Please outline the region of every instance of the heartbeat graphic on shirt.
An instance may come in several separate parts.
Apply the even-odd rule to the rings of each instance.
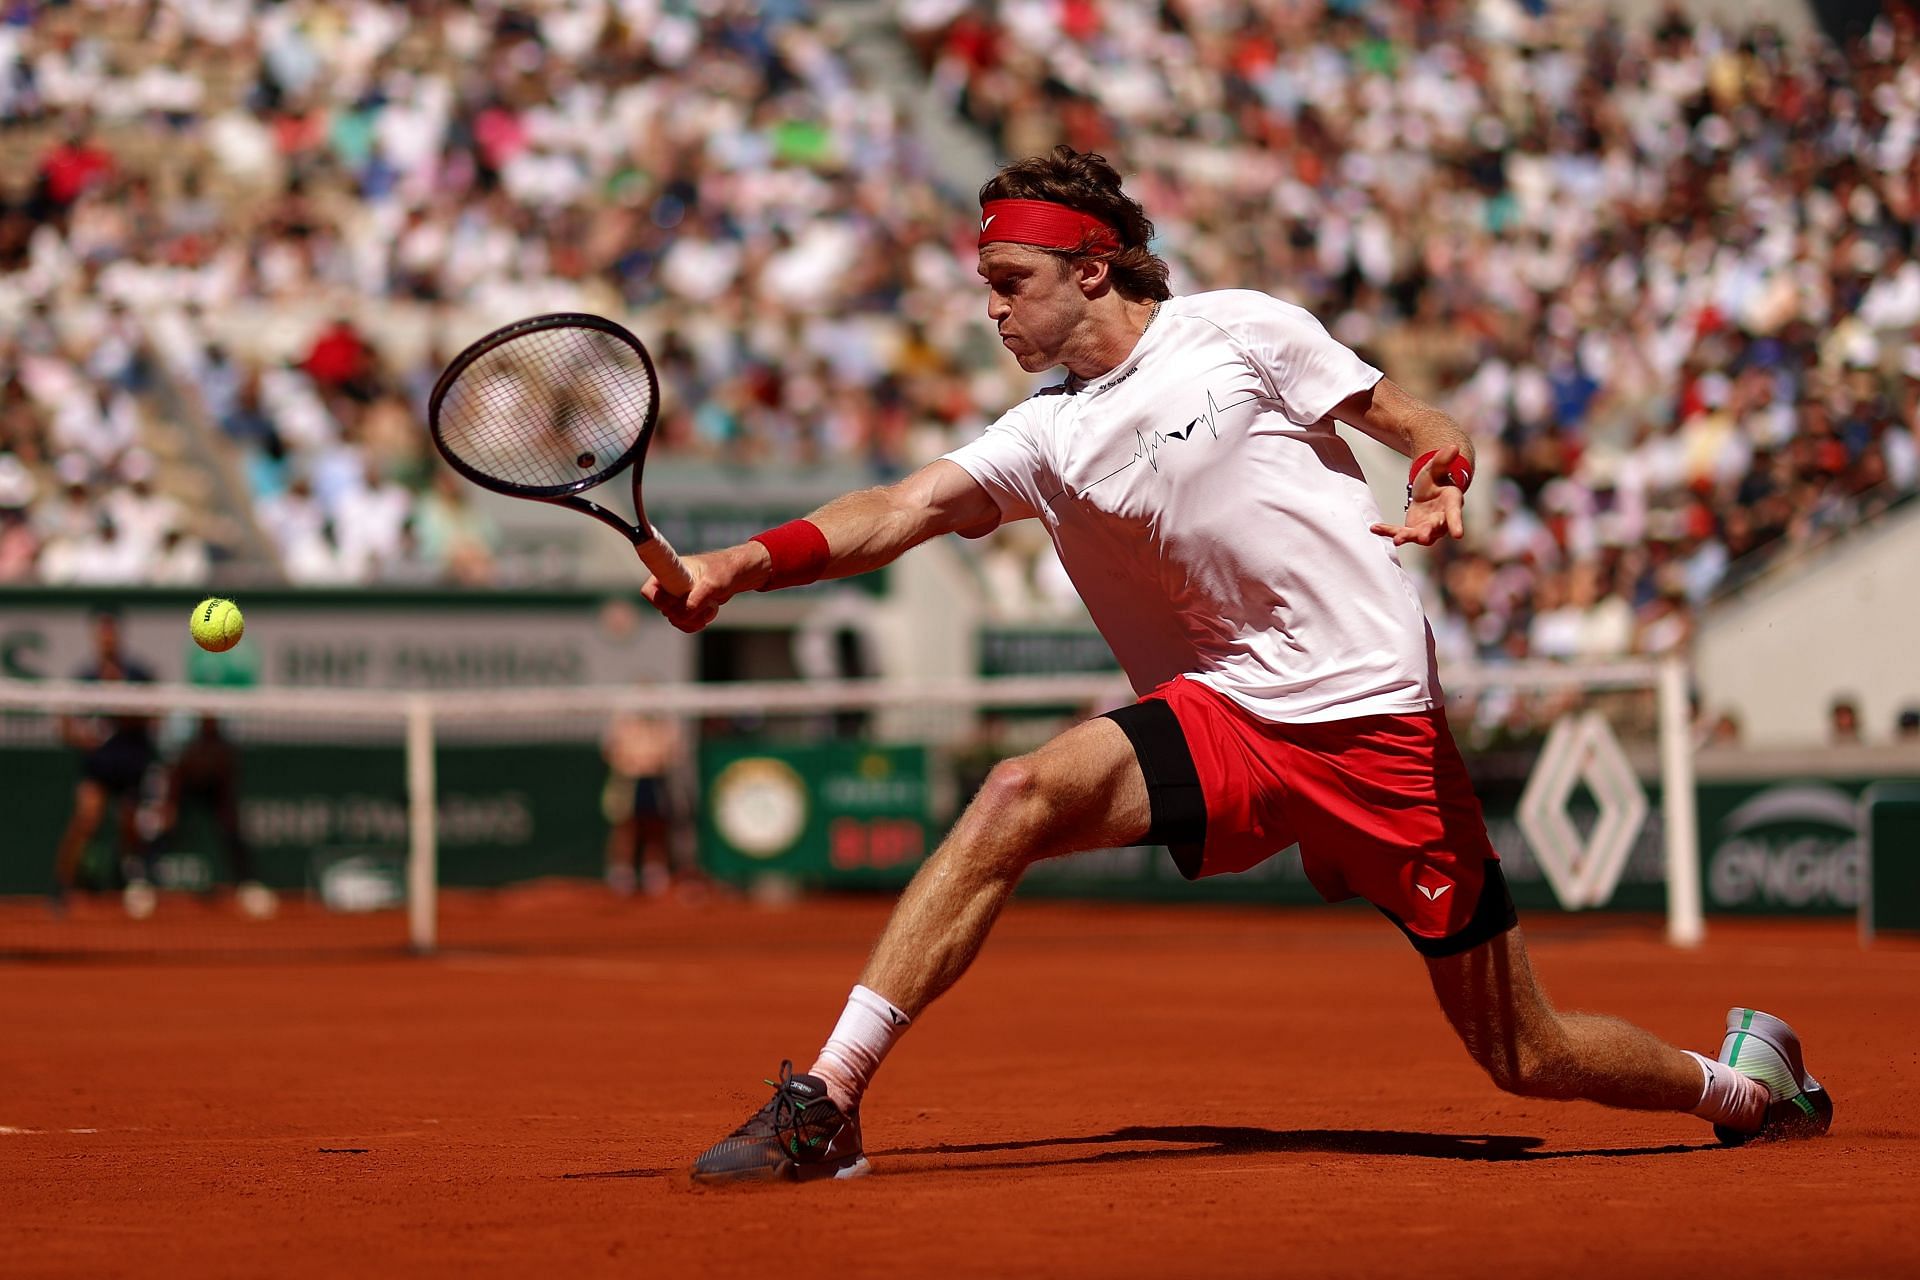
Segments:
[[[1205,413],[1193,418],[1179,430],[1167,432],[1154,431],[1150,438],[1143,432],[1136,431],[1136,447],[1133,457],[1120,467],[1084,487],[1082,493],[1127,469],[1144,458],[1157,474],[1159,452],[1168,442],[1190,440],[1197,427],[1204,425],[1215,440],[1219,437],[1218,419],[1223,412],[1262,399],[1258,394],[1224,406],[1218,405],[1210,389],[1206,395],[1207,404]]]

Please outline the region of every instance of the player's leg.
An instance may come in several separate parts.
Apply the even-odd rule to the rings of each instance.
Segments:
[[[642,777],[636,785],[633,844],[630,864],[637,868],[639,889],[648,897],[660,897],[672,889],[673,871],[670,840],[670,801],[668,797],[668,779],[663,776]]]
[[[1621,1108],[1686,1112],[1712,1122],[1720,1140],[1733,1146],[1751,1139],[1812,1136],[1828,1131],[1833,1111],[1831,1095],[1806,1071],[1797,1035],[1782,1019],[1744,1007],[1731,1010],[1717,1060],[1677,1048],[1618,1018],[1555,1010],[1534,976],[1522,936],[1516,927],[1458,954],[1428,957],[1429,974],[1444,1012],[1473,1057],[1500,1088],[1524,1096],[1564,1100],[1586,1100]]]
[[[901,1030],[966,971],[1024,871],[1039,859],[1134,842],[1147,833],[1151,820],[1147,788],[1128,736],[1104,717],[1074,727],[1034,753],[996,765],[947,838],[916,874],[892,915],[812,1072],[795,1076],[787,1063],[769,1104],[695,1162],[693,1176],[702,1180],[854,1176],[866,1170],[858,1118],[859,1097]]]
[[[137,785],[114,796],[116,842],[122,881],[123,904],[128,914],[136,919],[144,919],[152,914],[157,904],[157,895],[154,886],[154,867],[156,851],[151,844],[141,839],[139,828],[140,791]]]
[[[73,810],[56,852],[55,865],[56,896],[77,889],[80,869],[85,850],[104,817],[108,796],[106,786],[94,779],[88,778],[80,781],[75,788]]]
[[[1150,819],[1146,787],[1130,741],[1114,721],[1101,717],[1076,726],[1033,753],[1002,762],[994,768],[945,841],[919,870],[897,905],[861,977],[861,983],[912,1018],[957,981],[977,955],[995,919],[1027,868],[1040,859],[1133,843],[1147,831]]]
[[[255,867],[251,848],[245,837],[239,815],[237,782],[231,774],[223,774],[200,793],[201,801],[214,820],[235,884],[258,884],[259,877]]]
[[[1284,727],[1274,746],[1301,824],[1303,864],[1310,879],[1331,899],[1362,895],[1388,915],[1426,959],[1436,995],[1469,1051],[1501,1088],[1530,1097],[1589,1100],[1617,1107],[1691,1112],[1715,1122],[1726,1141],[1756,1132],[1823,1131],[1832,1103],[1801,1065],[1797,1036],[1779,1019],[1738,1009],[1734,1021],[1718,1062],[1678,1049],[1619,1019],[1556,1011],[1535,979],[1506,884],[1464,765],[1441,711]]]
[[[1134,842],[1146,833],[1151,821],[1148,793],[1132,742],[1114,721],[1102,717],[1075,727],[1032,753],[995,765],[946,840],[919,870],[897,904],[840,1019],[809,1073],[825,1083],[836,1103],[851,1113],[899,1033],[966,972],[1026,868],[1044,858]]]
[[[603,857],[604,865],[603,877],[607,887],[620,897],[630,897],[638,889],[635,862],[636,838],[634,804],[635,781],[629,776],[616,772],[610,778],[604,792],[604,807],[608,810],[609,828]]]
[[[278,895],[262,881],[239,817],[239,785],[237,772],[227,756],[221,768],[198,776],[182,795],[182,804],[188,799],[212,819],[217,830],[233,884],[235,905],[244,916],[253,919],[267,919],[278,910]]]
[[[1689,1111],[1701,1100],[1703,1073],[1697,1059],[1630,1024],[1610,1017],[1555,1010],[1534,976],[1521,930],[1516,926],[1460,954],[1426,959],[1432,984],[1445,1014],[1470,1053],[1500,1089],[1528,1097],[1587,1100],[1632,1109]]]

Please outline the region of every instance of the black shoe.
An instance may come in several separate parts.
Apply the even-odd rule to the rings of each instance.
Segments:
[[[857,1109],[845,1114],[829,1096],[824,1082],[812,1075],[793,1075],[791,1061],[783,1061],[779,1081],[766,1081],[776,1090],[771,1100],[729,1136],[708,1149],[693,1163],[692,1180],[707,1183],[741,1180],[802,1180],[857,1177],[869,1171],[863,1151]]]
[[[1760,1130],[1750,1133],[1715,1125],[1715,1136],[1725,1145],[1820,1136],[1830,1129],[1834,1108],[1830,1093],[1806,1071],[1797,1034],[1781,1019],[1751,1008],[1730,1009],[1718,1060],[1766,1085],[1771,1096]]]

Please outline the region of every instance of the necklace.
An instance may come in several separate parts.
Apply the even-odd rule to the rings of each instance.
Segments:
[[[1142,337],[1148,329],[1149,329],[1157,318],[1161,305],[1160,301],[1156,300],[1153,304],[1146,321],[1142,329]]]

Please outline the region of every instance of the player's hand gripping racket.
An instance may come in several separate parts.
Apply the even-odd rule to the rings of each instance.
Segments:
[[[461,352],[441,375],[429,399],[429,424],[434,445],[454,470],[478,485],[498,493],[562,505],[594,517],[626,535],[663,589],[681,597],[692,587],[689,572],[671,546],[647,522],[641,498],[642,465],[658,416],[658,380],[652,361],[640,341],[621,325],[591,314],[558,313],[524,319],[490,333]],[[635,524],[578,495],[611,479],[631,464]]]

